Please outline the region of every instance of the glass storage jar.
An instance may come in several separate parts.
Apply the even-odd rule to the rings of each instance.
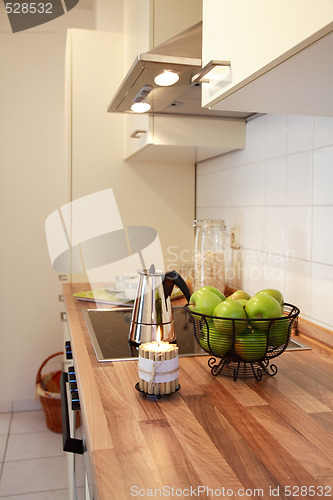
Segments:
[[[224,240],[226,227],[224,220],[203,219],[194,221],[193,225],[196,229],[195,242],[194,284],[194,291],[204,286],[210,285],[215,287],[224,293],[225,289],[225,269],[224,246]]]

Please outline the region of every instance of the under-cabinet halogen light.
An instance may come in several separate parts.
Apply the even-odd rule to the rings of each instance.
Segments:
[[[151,107],[149,103],[143,102],[137,102],[132,104],[131,109],[134,112],[138,113],[142,113],[148,111]]]
[[[176,73],[172,71],[168,70],[164,70],[161,74],[157,75],[154,79],[154,81],[157,85],[162,86],[170,86],[176,83],[179,79],[179,75]]]

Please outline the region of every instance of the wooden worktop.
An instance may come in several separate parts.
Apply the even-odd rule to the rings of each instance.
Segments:
[[[279,370],[275,377],[266,376],[259,382],[251,378],[234,380],[224,374],[213,378],[207,365],[209,356],[179,358],[181,390],[173,395],[158,399],[139,394],[134,387],[138,380],[137,360],[100,363],[96,359],[81,310],[95,306],[91,303],[75,301],[72,294],[83,287],[78,284],[65,284],[64,293],[83,419],[94,483],[95,498],[100,500],[162,497],[237,498],[239,490],[248,490],[245,498],[285,498],[289,497],[316,498],[333,495],[333,350],[305,337],[300,339],[313,349],[309,351],[286,352],[274,360]]]

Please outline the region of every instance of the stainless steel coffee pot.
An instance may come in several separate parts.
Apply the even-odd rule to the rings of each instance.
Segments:
[[[158,340],[171,342],[176,340],[176,338],[170,298],[174,285],[178,286],[188,301],[189,301],[191,293],[185,281],[176,271],[164,272],[155,270],[155,266],[153,265],[148,269],[144,269],[138,270],[139,278],[136,298],[134,302],[132,317],[129,334],[129,341],[138,344]]]

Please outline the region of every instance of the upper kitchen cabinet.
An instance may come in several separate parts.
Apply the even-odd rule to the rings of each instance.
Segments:
[[[333,79],[333,65],[331,60],[333,47],[333,0],[319,0],[315,2],[308,0],[282,0],[278,2],[269,2],[262,0],[235,0],[231,2],[224,0],[203,0],[203,67],[211,61],[230,61],[230,66],[218,67],[205,76],[205,81],[202,85],[202,103],[204,107],[211,107],[216,110],[318,115],[325,116],[333,116],[333,101],[332,97]]]
[[[176,35],[202,20],[202,0],[124,0],[124,55],[125,71],[131,66],[138,53],[146,52]]]
[[[201,161],[237,149],[245,148],[245,120],[220,119],[201,117],[177,116],[158,116],[126,115],[124,122],[124,159],[141,162],[153,161],[162,162],[192,162]]]
[[[108,109],[111,112],[124,112],[124,159],[135,161],[168,161],[195,162],[236,149],[243,148],[245,144],[245,114],[231,114],[227,116],[217,113],[204,111],[201,106],[201,85],[192,84],[191,78],[201,67],[202,29],[202,0],[148,0],[137,2],[137,0],[126,0],[124,4],[124,80]],[[164,71],[175,71],[180,78],[176,85],[159,87],[154,77]],[[132,103],[146,101],[152,106],[149,113],[131,113]],[[141,92],[148,88],[146,94]]]

